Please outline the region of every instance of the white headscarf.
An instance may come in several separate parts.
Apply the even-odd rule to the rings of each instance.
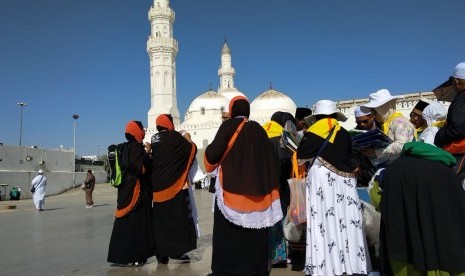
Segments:
[[[424,109],[422,113],[422,117],[426,120],[428,126],[421,134],[418,138],[418,141],[422,141],[429,144],[434,145],[434,139],[437,132],[442,124],[439,123],[446,121],[447,111],[441,103],[437,102],[432,102]]]
[[[426,120],[427,124],[428,127],[434,126],[432,125],[440,121],[445,121],[447,116],[447,111],[443,105],[439,102],[432,102],[426,107],[425,108],[422,113],[422,117]]]

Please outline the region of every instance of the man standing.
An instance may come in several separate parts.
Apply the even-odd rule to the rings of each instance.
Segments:
[[[45,197],[45,187],[47,184],[47,180],[45,176],[43,174],[43,170],[40,169],[37,176],[32,180],[31,184],[32,188],[34,188],[33,196],[33,200],[35,207],[37,211],[43,211],[44,209]]]
[[[368,186],[370,180],[376,171],[376,169],[373,165],[368,157],[363,155],[360,150],[352,150],[351,162],[355,168],[354,173],[357,179],[357,186],[364,187]],[[354,109],[355,120],[357,125],[354,129],[359,130],[367,131],[375,129],[376,127],[375,121],[373,116],[369,110],[366,110],[369,112],[365,112],[358,106]]]
[[[459,142],[465,139],[465,112],[464,114],[465,106],[465,62],[461,62],[455,67],[452,75],[449,79],[448,84],[454,92],[456,94],[449,107],[447,116],[446,123],[443,127],[439,129],[435,137],[434,142],[435,145],[442,148],[453,143]],[[461,153],[455,156],[457,159],[457,164],[461,164],[461,162],[464,158],[464,154]],[[465,176],[465,174],[459,166],[456,171],[460,172],[459,176],[462,180]],[[442,87],[442,85],[435,89],[436,90]]]
[[[83,190],[85,191],[86,207],[87,208],[91,208],[93,207],[93,203],[92,194],[94,189],[95,183],[95,178],[92,172],[92,170],[89,170],[88,169],[86,178],[83,184],[84,185]]]

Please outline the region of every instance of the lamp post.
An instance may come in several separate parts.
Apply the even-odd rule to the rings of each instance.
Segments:
[[[22,115],[23,107],[27,105],[27,103],[23,102],[19,102],[17,103],[20,107],[20,128],[19,145],[21,148],[22,144],[22,120],[23,122]]]
[[[76,144],[75,146],[76,137],[75,132],[76,134],[76,121],[79,117],[79,115],[75,114],[72,116],[74,120],[73,137],[73,150],[74,154],[73,159],[73,188],[75,188],[75,174],[76,168],[75,164],[76,154]]]
[[[99,161],[99,149],[101,145],[99,144],[95,145],[97,146],[97,161]]]

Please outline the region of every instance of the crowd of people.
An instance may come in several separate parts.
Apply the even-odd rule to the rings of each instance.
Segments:
[[[448,81],[436,89],[455,95],[447,112],[440,102],[418,101],[408,119],[396,110],[397,97],[384,88],[370,94],[368,102],[354,109],[356,128],[347,131],[341,124],[348,118],[336,109],[336,103],[330,100],[316,101],[313,112],[307,108],[298,108],[295,114],[277,111],[264,126],[249,119],[250,103],[244,95],[233,98],[213,141],[206,147],[203,159],[206,171],[213,176],[209,190],[214,193],[211,275],[269,275],[271,270],[286,266],[293,260],[283,226],[294,213],[290,208],[294,197],[288,183],[295,171],[303,172],[305,176],[305,224],[302,242],[305,248],[303,274],[308,275],[367,275],[373,270],[385,275],[465,275],[465,192],[463,184],[465,176],[465,63],[458,63]],[[197,149],[189,134],[175,131],[172,115],[162,114],[156,120],[157,133],[151,137],[151,143],[143,143],[145,132],[141,122],[131,121],[126,125],[126,140],[121,159],[124,180],[118,188],[116,217],[109,247],[108,261],[115,264],[135,266],[143,264],[154,255],[160,264],[167,264],[171,258],[189,261],[187,253],[197,247],[198,230],[196,209],[192,191],[192,171],[198,167],[195,158]],[[377,242],[367,243],[367,237],[373,229],[367,229],[367,206],[376,210],[381,219],[374,229]],[[375,133],[371,139],[382,136],[389,140],[388,144],[373,143],[355,147],[353,141],[360,133]],[[288,147],[283,133],[291,133],[297,142],[297,148]],[[360,188],[370,191],[371,198],[366,199],[359,196]]]

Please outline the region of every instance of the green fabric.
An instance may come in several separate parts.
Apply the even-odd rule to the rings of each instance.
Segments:
[[[121,168],[119,162],[120,157],[118,151],[118,145],[117,148],[115,150],[115,179],[110,179],[110,185],[114,187],[116,187],[120,185],[122,181],[122,173]]]
[[[393,259],[389,259],[389,260],[393,274],[393,275],[400,276],[465,276],[465,272],[449,272],[438,270],[425,271],[421,271],[415,270],[413,266],[411,264],[394,260]]]
[[[374,179],[372,188],[369,191],[370,199],[372,204],[375,208],[375,210],[379,212],[379,204],[381,200],[382,193],[380,189],[379,184],[377,180],[375,180]]]
[[[423,159],[439,162],[449,167],[451,167],[456,164],[456,158],[450,153],[430,144],[421,142],[409,142],[404,144],[401,154],[409,156],[414,156]]]

